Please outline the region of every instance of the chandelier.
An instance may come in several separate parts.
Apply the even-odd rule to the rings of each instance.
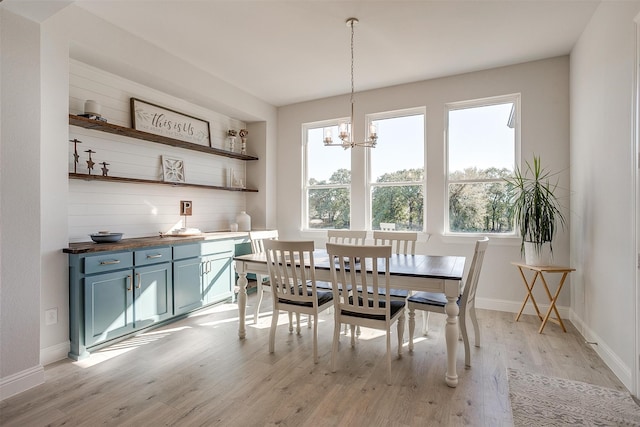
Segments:
[[[351,57],[351,92],[350,96],[351,110],[350,121],[340,123],[339,128],[339,135],[340,142],[333,143],[331,129],[326,129],[324,136],[324,146],[339,146],[345,149],[357,147],[362,147],[375,148],[377,141],[377,128],[373,123],[369,127],[369,137],[361,142],[354,142],[353,138],[354,120],[354,27],[359,23],[359,19],[351,17],[346,20],[346,24],[351,30],[351,41],[350,45]]]

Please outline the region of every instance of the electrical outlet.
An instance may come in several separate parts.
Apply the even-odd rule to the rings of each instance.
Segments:
[[[52,308],[45,311],[45,324],[48,325],[52,325],[57,324],[58,320],[58,313],[57,308]]]

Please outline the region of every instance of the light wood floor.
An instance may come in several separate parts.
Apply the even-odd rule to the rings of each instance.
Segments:
[[[324,314],[319,325],[319,365],[312,362],[312,330],[303,328],[300,336],[288,333],[286,315],[281,314],[274,354],[269,354],[270,294],[266,293],[259,328],[249,323],[246,341],[237,339],[237,312],[235,304],[225,304],[204,310],[191,317],[151,331],[96,352],[83,362],[61,361],[45,367],[46,383],[0,403],[0,426],[79,426],[116,425],[155,426],[168,425],[191,426],[438,426],[512,426],[506,373],[508,367],[625,390],[622,385],[567,321],[568,333],[563,333],[557,325],[549,324],[542,335],[538,335],[539,319],[525,315],[517,324],[512,313],[479,310],[482,340],[482,348],[472,348],[472,367],[465,370],[462,344],[457,351],[459,386],[451,389],[444,383],[445,363],[444,315],[431,315],[429,336],[417,341],[414,353],[409,353],[406,344],[402,359],[395,357],[392,364],[393,384],[386,386],[383,357],[385,349],[384,337],[365,330],[353,350],[347,337],[342,336],[338,373],[329,372],[333,324],[332,314]],[[255,295],[249,295],[249,306],[255,302]],[[393,352],[397,340],[392,336]]]

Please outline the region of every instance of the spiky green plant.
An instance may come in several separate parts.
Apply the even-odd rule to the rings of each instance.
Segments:
[[[524,253],[524,243],[529,242],[533,243],[537,253],[539,254],[544,243],[551,243],[559,225],[564,229],[565,219],[560,209],[560,204],[555,194],[557,183],[553,184],[549,182],[551,173],[542,168],[540,157],[534,156],[532,164],[527,161],[524,173],[517,166],[513,176],[505,179],[511,204],[511,216],[519,230],[522,239],[520,252]]]

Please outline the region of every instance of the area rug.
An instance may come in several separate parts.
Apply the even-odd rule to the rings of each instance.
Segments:
[[[612,389],[580,382],[534,374],[508,368],[507,373],[509,384],[509,394],[515,426],[640,426],[640,408],[635,402],[629,393],[619,391]]]

